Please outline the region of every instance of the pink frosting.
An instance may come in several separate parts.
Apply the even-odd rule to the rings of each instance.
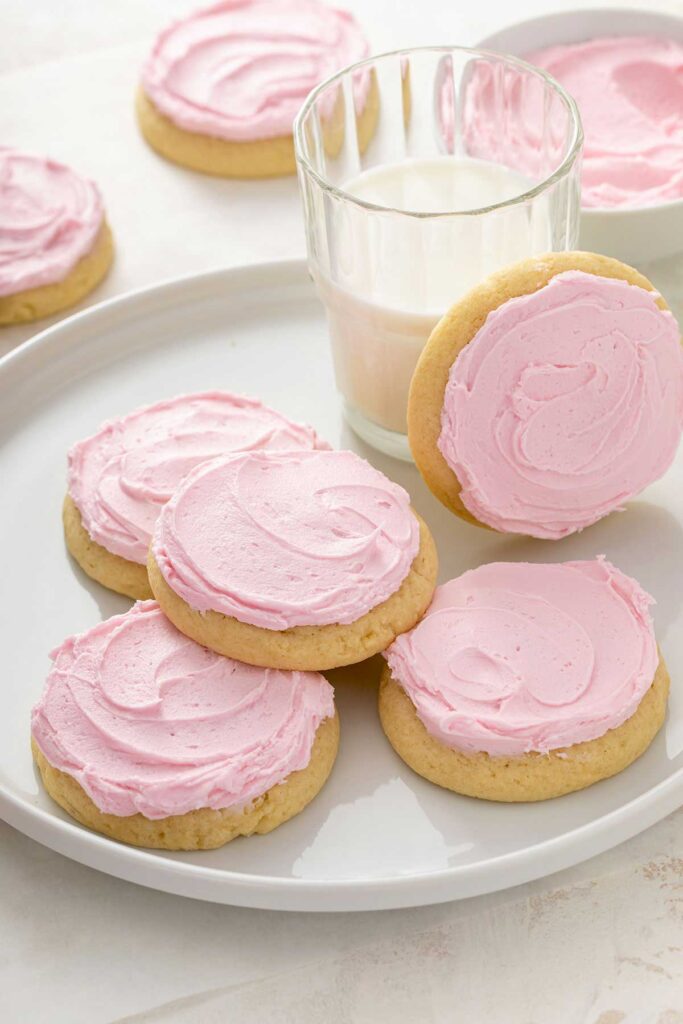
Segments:
[[[62,281],[82,258],[91,251],[102,224],[104,215],[102,200],[96,185],[65,166],[49,159],[0,146],[0,296],[5,296],[29,289]]]
[[[224,457],[202,465],[189,474],[159,515],[152,545],[153,554],[168,585],[193,608],[202,611],[213,610],[265,629],[283,630],[293,626],[353,622],[392,595],[406,578],[419,547],[419,525],[411,510],[408,493],[351,451],[260,452]]]
[[[599,38],[577,44],[551,47],[528,55],[526,59],[550,72],[573,96],[580,109],[585,133],[582,198],[583,205],[589,207],[632,207],[649,205],[683,197],[683,43],[661,36]]]
[[[333,689],[319,673],[258,669],[208,651],[176,631],[154,601],[137,603],[128,613],[110,618],[82,634],[68,638],[52,653],[53,665],[42,696],[32,711],[32,735],[50,764],[75,778],[102,812],[122,816],[140,813],[153,820],[202,808],[218,809],[244,806],[309,763],[316,730],[322,721],[334,714]]]
[[[528,181],[517,181],[517,192],[523,192],[539,184],[556,171],[569,153],[573,137],[573,125],[564,102],[541,77],[521,66],[510,65],[504,68],[486,58],[474,58],[469,61],[457,100],[457,115],[451,58],[443,58],[437,80],[437,125],[443,150],[452,154],[463,151],[469,156],[518,170]]]
[[[145,564],[154,526],[161,507],[170,497],[182,478],[195,466],[220,454],[258,449],[322,449],[328,447],[310,427],[298,424],[255,400],[219,391],[177,396],[140,409],[125,417],[104,423],[96,434],[75,444],[68,455],[68,490],[79,510],[86,530],[93,539],[108,550],[131,561]]]
[[[635,711],[654,678],[659,658],[648,606],[654,601],[635,581],[601,559],[560,564],[493,563],[474,569],[438,588],[425,618],[411,631],[398,637],[385,654],[395,680],[405,689],[428,733],[451,748],[494,755],[519,755],[531,751],[545,752],[596,738],[625,722]]]
[[[586,527],[616,509],[664,473],[674,457],[683,428],[683,359],[679,330],[673,315],[655,305],[656,294],[624,282],[572,270],[558,275],[537,292],[508,300],[488,315],[486,321],[452,365],[444,398],[438,447],[462,486],[461,500],[478,520],[499,530],[556,539]]]
[[[323,5],[313,0],[227,0],[170,25],[158,38],[142,72],[142,85],[147,95],[164,115],[185,130],[239,142],[290,135],[296,114],[310,91],[334,72],[367,56],[368,46],[352,15]]]

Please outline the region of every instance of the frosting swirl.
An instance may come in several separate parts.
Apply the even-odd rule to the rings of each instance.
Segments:
[[[635,711],[653,680],[659,660],[649,608],[654,600],[632,579],[601,558],[595,560],[554,564],[493,563],[474,569],[438,588],[425,618],[414,628],[396,639],[385,654],[393,676],[407,693],[427,731],[450,748],[499,756],[547,751],[591,740],[624,723]]]
[[[419,526],[405,491],[351,451],[262,452],[222,457],[198,467],[188,475],[161,511],[154,534],[151,550],[168,585],[196,611],[216,611],[264,629],[281,630],[300,625],[350,624],[398,591],[419,549]]]
[[[142,71],[142,85],[146,94],[166,117],[185,130],[235,141],[247,141],[291,135],[294,117],[311,90],[334,72],[367,56],[368,46],[354,18],[346,12],[326,7],[315,0],[225,0],[172,24],[159,35]]]
[[[327,448],[310,427],[298,424],[256,400],[217,390],[203,393],[182,395],[140,409],[124,417],[104,423],[95,434],[75,444],[68,454],[68,491],[80,511],[84,527],[93,540],[117,555],[141,564],[146,562],[151,536],[160,508],[170,497],[182,478],[196,465],[223,453],[259,449]]]
[[[316,731],[321,721],[334,715],[333,689],[319,673],[260,669],[220,656],[194,643],[176,630],[153,601],[137,603],[128,613],[110,618],[82,634],[68,638],[52,653],[53,664],[42,696],[32,711],[32,735],[49,763],[75,778],[102,812],[122,816],[140,813],[151,820],[203,808],[219,809],[244,806],[309,763]]]
[[[555,539],[590,525],[617,508],[663,474],[673,460],[683,428],[683,360],[679,330],[672,314],[657,307],[656,294],[623,281],[572,271],[559,274],[537,292],[508,300],[492,312],[452,365],[444,397],[438,447],[461,485],[461,499],[468,510],[480,521],[499,530]]]
[[[549,72],[572,94],[580,109],[585,135],[582,182],[582,204],[587,207],[641,207],[683,197],[683,42],[663,37],[639,36],[635,37],[603,37],[572,45],[555,46],[532,53],[525,58]]]
[[[91,251],[103,222],[104,214],[102,200],[97,186],[60,163],[0,145],[0,296],[8,296],[21,291],[62,281],[82,258]]]

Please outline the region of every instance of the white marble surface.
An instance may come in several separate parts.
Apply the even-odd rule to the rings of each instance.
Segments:
[[[438,907],[378,914],[330,916],[257,912],[199,903],[139,888],[74,864],[0,824],[0,1019],[8,1024],[109,1024],[125,1020],[173,1023],[241,1021],[262,1024],[377,1024],[382,1021],[433,1024],[454,1020],[511,1024],[683,1024],[683,810],[637,838],[577,868],[507,892]],[[52,153],[95,177],[103,188],[118,246],[117,267],[92,301],[161,279],[214,266],[303,255],[303,243],[295,181],[228,183],[196,177],[171,168],[146,151],[135,130],[130,103],[137,67],[153,30],[170,14],[192,7],[184,0],[32,0],[2,0],[0,7],[0,140]],[[391,0],[347,0],[367,28],[376,50],[439,41],[471,43],[500,23],[567,4],[522,0],[512,8],[502,0],[463,5],[427,0],[418,4]],[[661,288],[681,309],[681,261],[648,269]],[[32,328],[6,330],[0,338],[0,354],[31,335]],[[655,5],[683,13],[680,1]]]

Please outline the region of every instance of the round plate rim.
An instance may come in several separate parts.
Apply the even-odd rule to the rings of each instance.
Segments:
[[[471,864],[457,865],[432,872],[367,879],[308,879],[249,874],[173,860],[159,853],[121,844],[54,815],[15,794],[0,781],[0,817],[31,838],[80,863],[131,882],[183,896],[253,908],[300,911],[350,911],[387,909],[432,904],[496,891],[552,874],[599,854],[638,834],[680,806],[683,789],[683,767],[645,792],[594,821],[528,847]],[[29,366],[36,354],[59,344],[61,340],[107,322],[111,328],[116,319],[155,304],[171,291],[179,301],[191,298],[192,293],[251,279],[254,286],[293,285],[305,282],[308,267],[303,259],[248,264],[176,277],[120,295],[76,313],[44,329],[0,359],[0,394],[7,375]]]

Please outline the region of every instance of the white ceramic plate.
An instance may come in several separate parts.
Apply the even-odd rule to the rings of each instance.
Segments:
[[[342,425],[322,313],[302,263],[294,262],[217,272],[166,284],[108,302],[52,327],[0,362],[0,535],[2,542],[0,644],[5,662],[0,737],[0,813],[25,834],[82,863],[144,885],[217,902],[276,909],[317,910],[379,909],[445,901],[514,885],[576,863],[636,834],[683,802],[683,614],[681,607],[683,568],[683,459],[641,500],[582,534],[556,543],[507,538],[468,525],[449,515],[428,493],[413,466],[374,454]],[[437,538],[444,580],[484,561],[499,559],[550,561],[593,556],[602,552],[657,596],[656,626],[674,682],[668,724],[643,758],[619,776],[583,792],[539,805],[499,806],[452,795],[415,776],[393,753],[379,728],[372,664],[334,675],[342,725],[342,743],[336,767],[326,788],[305,812],[270,835],[238,840],[219,851],[183,854],[142,851],[107,840],[73,823],[41,790],[29,753],[29,711],[41,690],[48,667],[48,652],[64,638],[129,605],[85,577],[64,552],[60,518],[67,446],[106,419],[163,397],[216,386],[258,396],[290,415],[309,421],[334,444],[355,448],[406,487]]]

